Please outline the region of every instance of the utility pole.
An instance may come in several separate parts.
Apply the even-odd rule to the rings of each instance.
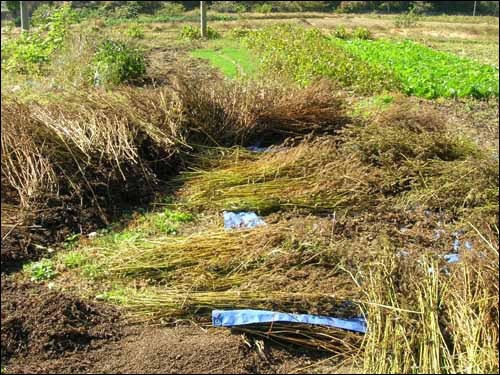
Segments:
[[[21,24],[21,27],[23,31],[27,31],[29,28],[29,15],[28,11],[27,2],[25,1],[20,1]]]
[[[477,1],[474,1],[473,16],[476,16],[476,9]]]
[[[207,38],[207,1],[200,1],[200,5],[201,25],[201,37],[203,38]]]

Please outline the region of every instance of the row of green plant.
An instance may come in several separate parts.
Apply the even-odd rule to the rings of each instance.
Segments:
[[[378,64],[368,63],[359,58],[354,57],[343,48],[331,43],[330,39],[322,34],[319,29],[309,29],[288,24],[281,24],[249,32],[243,42],[246,47],[256,52],[260,56],[262,70],[266,73],[274,76],[278,75],[292,80],[302,85],[307,85],[319,78],[325,77],[333,80],[346,87],[365,93],[371,93],[398,88],[398,82],[389,69]]]
[[[381,66],[391,71],[393,75],[400,81],[403,91],[407,94],[428,98],[445,97],[471,97],[482,98],[494,96],[498,97],[499,91],[499,73],[497,68],[487,65],[480,64],[472,60],[431,49],[408,40],[400,42],[385,40],[372,41],[368,40],[362,40],[342,41],[337,39],[334,44],[340,46],[345,50],[369,64]]]
[[[289,25],[277,25],[258,30],[246,31],[243,38],[244,45],[259,55],[263,72],[267,74],[283,76],[297,82],[302,85],[307,85],[318,78],[328,77],[345,87],[364,93],[374,93],[386,90],[400,90],[407,94],[431,99],[439,97],[473,97],[478,98],[499,97],[498,68],[447,53],[436,51],[411,41],[370,40],[371,36],[370,31],[360,27],[351,33],[343,27],[339,27],[329,36],[325,36],[318,30]]]

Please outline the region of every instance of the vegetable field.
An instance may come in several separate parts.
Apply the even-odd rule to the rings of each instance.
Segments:
[[[351,40],[347,41],[335,40],[335,44],[339,45],[354,56],[370,64],[380,65],[390,70],[397,78],[401,84],[404,93],[430,99],[441,97],[465,97],[469,96],[480,98],[494,96],[498,97],[499,91],[499,73],[498,68],[480,64],[470,59],[458,57],[452,54],[436,51],[408,40],[402,42],[386,40]]]

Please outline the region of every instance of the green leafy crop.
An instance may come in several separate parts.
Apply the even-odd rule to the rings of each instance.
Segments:
[[[397,82],[389,69],[379,64],[367,63],[359,58],[351,55],[344,49],[336,45],[318,29],[308,29],[291,25],[276,25],[252,32],[243,40],[246,46],[257,53],[260,58],[261,70],[273,76],[282,76],[293,80],[304,86],[321,77],[326,77],[336,81],[343,86],[364,93],[374,93],[398,88]]]
[[[409,95],[413,95],[431,99],[438,97],[472,97],[481,98],[494,96],[498,97],[499,89],[499,72],[497,68],[492,66],[481,64],[469,59],[463,58],[447,53],[437,51],[408,40],[401,42],[382,40],[373,41],[367,40],[346,40],[335,39],[334,43],[369,64],[378,65],[390,70],[395,77],[400,81],[404,92]]]

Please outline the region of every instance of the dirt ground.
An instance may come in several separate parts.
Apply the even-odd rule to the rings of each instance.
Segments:
[[[317,363],[330,362],[327,354],[295,351],[246,338],[227,329],[206,329],[188,322],[175,327],[129,325],[115,308],[93,301],[88,301],[65,292],[50,290],[50,284],[38,284],[23,280],[15,273],[10,275],[2,274],[2,321],[1,332],[2,372],[7,373],[152,373],[278,373],[305,372]]]

